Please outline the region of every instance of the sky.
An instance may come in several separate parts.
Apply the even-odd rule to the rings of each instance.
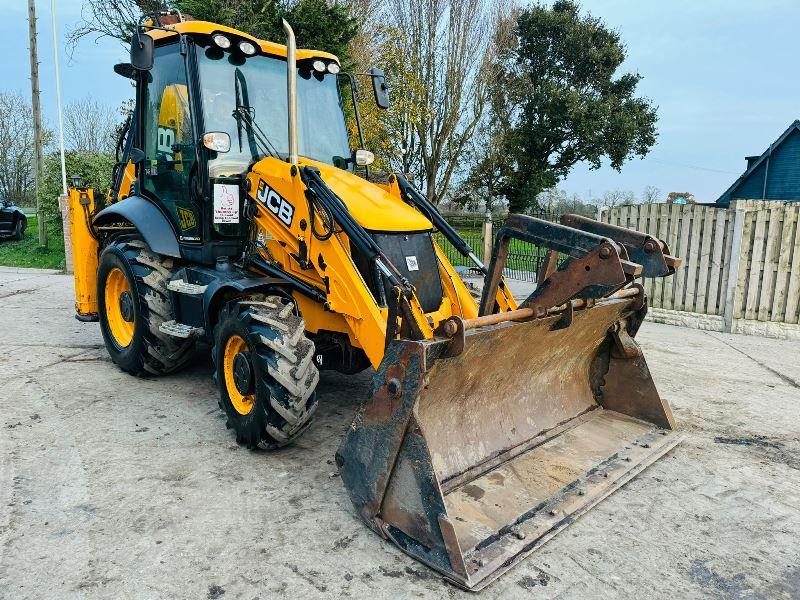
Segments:
[[[698,201],[712,202],[744,171],[745,156],[761,154],[800,114],[800,83],[795,62],[800,53],[800,38],[795,30],[800,18],[800,2],[793,0],[678,0],[583,0],[582,7],[620,33],[629,56],[621,69],[642,75],[639,93],[650,98],[659,110],[659,141],[646,158],[629,161],[619,173],[608,167],[593,171],[579,164],[559,187],[584,198],[597,197],[609,189],[631,190],[639,196],[645,186],[655,186],[665,194],[671,191],[694,193]],[[130,83],[112,72],[113,63],[127,61],[127,51],[115,40],[84,40],[70,57],[65,45],[66,35],[80,19],[81,0],[55,0],[64,103],[90,96],[115,107],[133,95]],[[28,50],[27,8],[25,0],[0,0],[0,38],[10,51],[7,59],[0,61],[0,91],[16,90],[26,95],[30,93]],[[37,0],[41,89],[44,120],[54,127],[57,119],[50,0]]]

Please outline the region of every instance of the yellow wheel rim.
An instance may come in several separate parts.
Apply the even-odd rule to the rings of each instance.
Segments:
[[[249,352],[247,344],[243,338],[237,335],[233,335],[228,340],[225,346],[223,356],[223,366],[224,376],[227,393],[235,410],[242,415],[246,415],[250,413],[253,408],[255,398],[254,394],[243,395],[239,391],[236,385],[234,377],[234,358],[241,352]]]
[[[133,296],[129,280],[120,268],[115,267],[109,272],[105,284],[105,312],[110,333],[119,347],[126,348],[131,344],[134,335]]]

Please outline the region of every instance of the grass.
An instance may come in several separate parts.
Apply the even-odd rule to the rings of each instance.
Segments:
[[[525,272],[530,272],[534,271],[540,257],[543,257],[546,250],[524,241],[516,239],[511,239],[509,247],[509,255],[506,262],[506,269]],[[473,266],[472,262],[467,258],[460,255],[439,232],[434,237],[454,266]],[[466,241],[479,256],[482,254],[481,229],[477,228],[456,228],[457,233]]]
[[[0,266],[58,269],[63,269],[65,265],[64,242],[62,234],[48,233],[48,248],[42,249],[38,247],[37,217],[29,216],[24,240],[20,241],[4,240],[0,241]],[[530,271],[535,261],[537,250],[533,245],[517,240],[512,240],[506,268],[514,270]],[[481,230],[477,228],[457,228],[458,232],[480,256],[481,250]],[[456,252],[440,234],[436,234],[436,238],[455,265],[472,266],[471,262]]]
[[[48,248],[39,248],[38,239],[38,221],[36,216],[29,216],[26,230],[22,241],[16,241],[9,239],[0,239],[0,266],[55,269],[63,269],[65,265],[64,239],[61,234],[48,232]]]

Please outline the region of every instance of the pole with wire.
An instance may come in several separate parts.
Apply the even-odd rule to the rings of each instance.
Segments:
[[[38,226],[39,247],[47,248],[47,239],[45,225],[45,217],[43,213],[40,196],[41,178],[43,167],[42,136],[42,126],[40,96],[37,44],[36,15],[35,0],[28,0],[29,42],[31,81],[31,102],[33,121],[34,164],[36,207]]]

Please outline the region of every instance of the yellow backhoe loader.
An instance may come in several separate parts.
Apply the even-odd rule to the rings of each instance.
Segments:
[[[306,431],[320,400],[314,392],[322,369],[350,373],[375,369],[371,392],[358,409],[335,458],[355,510],[374,531],[465,589],[480,589],[677,444],[671,408],[658,395],[635,337],[648,306],[639,278],[670,276],[678,263],[661,240],[573,215],[556,224],[512,214],[496,239],[491,262],[485,266],[406,176],[370,172],[371,153],[349,140],[343,98],[352,103],[360,133],[355,77],[367,77],[379,107],[388,108],[388,86],[380,68],[358,76],[341,72],[337,57],[321,51],[296,49],[292,29],[285,22],[286,46],[257,39],[240,31],[168,12],[143,17],[131,40],[131,62],[114,66],[117,73],[135,82],[136,106],[118,146],[118,161],[108,198],[76,185],[70,195],[77,317],[99,321],[108,352],[119,367],[136,376],[173,372],[191,360],[200,341],[211,345],[221,407],[239,443],[249,448],[276,449]],[[549,250],[534,292],[518,305],[502,277],[512,239]],[[486,276],[480,302],[476,302],[432,235],[436,230]]]

